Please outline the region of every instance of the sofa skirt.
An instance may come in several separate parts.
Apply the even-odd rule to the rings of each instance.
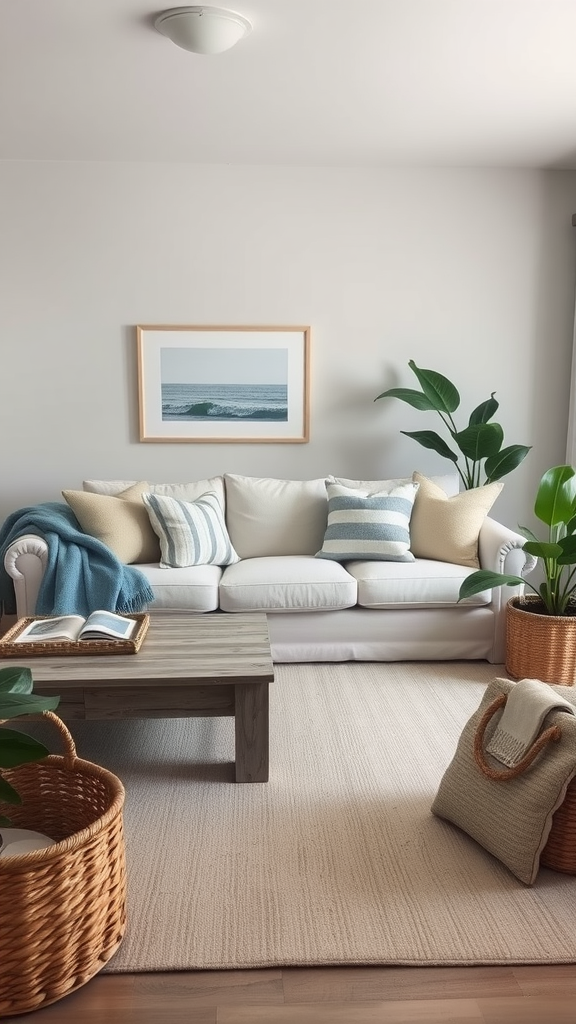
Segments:
[[[273,662],[278,663],[302,662],[486,660],[493,663],[504,663],[504,645],[495,642],[494,612],[490,606],[450,608],[371,610],[357,607],[338,611],[305,613],[275,613],[267,615]]]

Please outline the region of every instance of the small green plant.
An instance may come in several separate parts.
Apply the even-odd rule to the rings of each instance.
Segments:
[[[55,709],[59,703],[60,697],[43,697],[32,694],[33,682],[30,668],[13,666],[0,669],[0,720],[9,719],[24,715]],[[0,801],[17,805],[22,803],[18,793],[1,774],[1,770],[41,760],[50,753],[44,745],[33,738],[21,732],[1,726],[0,731]],[[9,826],[10,820],[0,814],[0,825]]]
[[[431,430],[426,430],[402,433],[454,463],[465,489],[471,489],[481,484],[498,480],[513,471],[523,460],[530,450],[530,446],[514,445],[503,448],[503,430],[500,424],[491,421],[499,406],[492,391],[491,397],[473,410],[464,429],[458,429],[452,415],[460,406],[460,393],[449,379],[435,371],[418,367],[412,359],[408,364],[420,383],[421,391],[405,388],[392,388],[379,395],[374,401],[384,398],[397,398],[422,411],[433,411],[438,413],[453,442],[460,454],[452,449],[439,434]],[[482,481],[482,469],[486,477]]]
[[[576,615],[576,471],[570,465],[561,465],[549,469],[542,477],[537,490],[534,508],[535,516],[548,527],[546,540],[540,542],[528,528],[519,527],[520,531],[527,539],[523,546],[524,551],[536,557],[543,571],[544,580],[538,588],[521,577],[486,570],[478,570],[466,578],[460,587],[459,600],[497,586],[526,584],[542,601],[534,610],[540,613],[555,616],[565,616]]]

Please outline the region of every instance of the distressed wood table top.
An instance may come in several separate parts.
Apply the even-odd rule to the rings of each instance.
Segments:
[[[95,682],[106,683],[107,687],[123,686],[132,681],[143,687],[150,687],[170,680],[218,685],[233,682],[272,682],[274,678],[266,615],[262,613],[212,613],[193,615],[186,612],[152,613],[149,629],[140,651],[135,654],[21,658],[18,663],[30,667],[36,684],[57,682],[60,694],[80,684]],[[47,692],[39,684],[37,689]]]

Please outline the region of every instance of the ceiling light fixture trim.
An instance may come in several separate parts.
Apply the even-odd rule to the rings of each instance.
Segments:
[[[202,54],[216,54],[226,51],[251,32],[252,25],[246,18],[236,12],[217,7],[203,6],[188,6],[169,9],[161,13],[155,20],[155,28],[177,45],[191,52]]]

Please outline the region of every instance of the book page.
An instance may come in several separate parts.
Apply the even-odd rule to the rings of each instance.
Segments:
[[[14,639],[15,643],[40,641],[45,642],[53,640],[65,640],[76,641],[85,621],[83,617],[78,615],[68,615],[33,621]]]
[[[137,627],[137,620],[127,618],[105,610],[99,610],[92,613],[87,619],[84,626],[80,631],[79,640],[92,639],[129,639]]]

